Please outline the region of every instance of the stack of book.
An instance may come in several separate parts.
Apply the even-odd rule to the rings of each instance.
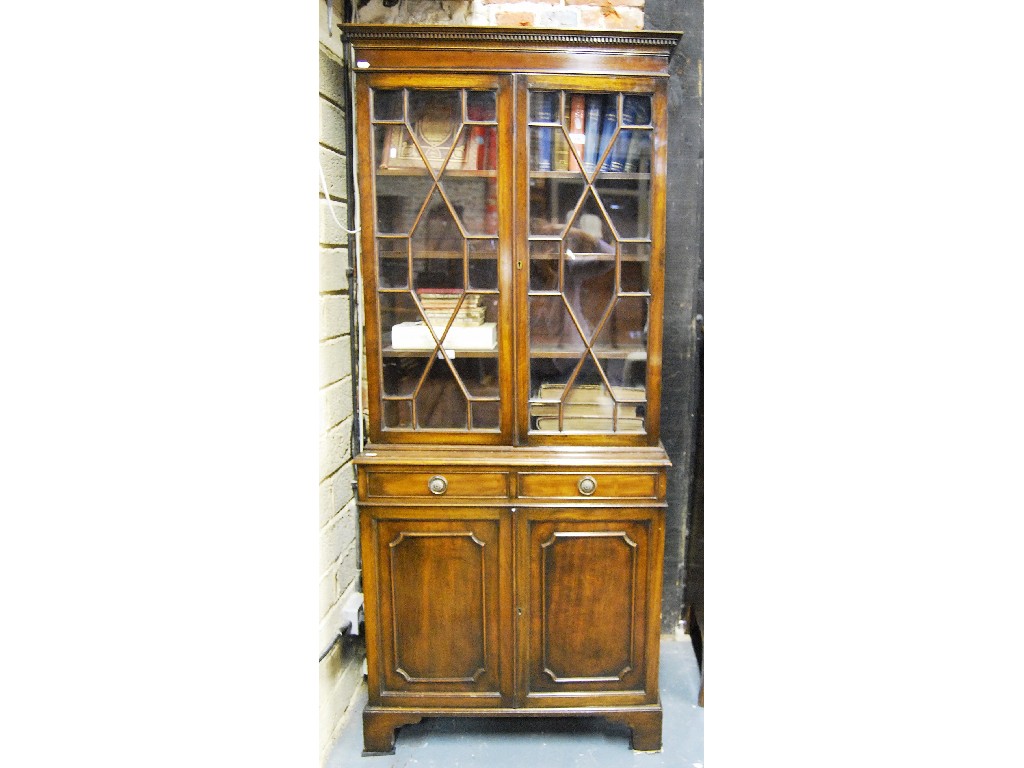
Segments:
[[[480,305],[480,294],[466,294],[463,300],[463,290],[458,288],[447,289],[436,288],[432,289],[418,289],[417,293],[424,311],[424,315],[436,332],[442,332],[462,298],[462,302],[452,323],[453,327],[479,326],[484,322],[485,308]]]
[[[639,408],[646,396],[645,387],[613,387],[611,396],[602,384],[574,386],[563,401],[562,430],[644,432],[644,419],[639,413]],[[559,431],[559,402],[533,402],[530,406],[531,416],[536,418],[535,429],[547,431]],[[565,386],[560,384],[542,384],[538,390],[537,399],[552,401],[561,400]]]
[[[421,321],[405,322],[392,326],[391,343],[393,349],[433,349],[436,345],[432,335],[440,337],[451,319],[451,326],[442,344],[445,350],[491,350],[497,346],[496,322],[485,322],[486,308],[480,304],[481,295],[477,294],[466,294],[464,298],[462,288],[426,288],[417,290],[424,315],[430,327]]]

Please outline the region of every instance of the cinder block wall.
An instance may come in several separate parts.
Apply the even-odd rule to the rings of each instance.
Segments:
[[[320,283],[319,304],[321,434],[320,438],[319,549],[319,646],[322,651],[332,641],[341,625],[341,609],[350,595],[359,590],[355,503],[352,488],[353,373],[348,274],[349,256],[347,245],[347,180],[345,86],[338,31],[328,34],[327,5],[321,1],[319,72],[319,164],[326,182],[327,194],[319,182],[320,227],[319,236]],[[362,643],[348,639],[336,645],[319,665],[319,739],[321,763],[323,764],[361,679]],[[332,13],[331,24],[341,20]]]

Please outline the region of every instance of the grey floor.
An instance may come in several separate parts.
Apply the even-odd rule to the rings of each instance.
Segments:
[[[395,755],[361,758],[362,744],[361,712],[367,698],[364,684],[326,764],[326,768],[406,768],[467,768],[485,765],[489,768],[608,767],[631,766],[646,768],[678,767],[703,768],[704,709],[696,705],[701,677],[689,637],[663,636],[661,646],[660,688],[663,711],[663,750],[658,753],[634,753],[629,746],[629,728],[597,718],[430,718],[398,729]]]

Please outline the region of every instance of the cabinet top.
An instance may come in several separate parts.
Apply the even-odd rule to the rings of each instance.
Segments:
[[[439,465],[450,466],[538,467],[546,465],[554,467],[585,466],[590,467],[667,467],[673,465],[660,441],[657,446],[610,447],[606,446],[489,446],[469,449],[465,446],[368,444],[354,459],[356,465],[400,464],[416,467]]]
[[[655,70],[666,68],[668,59],[683,33],[678,31],[634,31],[524,28],[520,27],[479,27],[412,25],[339,24],[343,36],[355,49],[357,70],[388,69],[474,69],[480,71],[545,71],[570,69],[577,72],[589,69],[584,54],[595,54],[594,65],[603,70],[618,70],[617,60],[624,72],[635,67],[640,60],[652,62],[640,69]],[[429,51],[432,55],[420,61],[400,54],[411,51]],[[563,58],[568,54],[573,55],[573,63],[568,65]],[[462,63],[460,54],[474,56]],[[445,51],[445,58],[438,59],[436,53]]]

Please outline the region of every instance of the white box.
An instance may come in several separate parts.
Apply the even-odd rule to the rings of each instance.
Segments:
[[[454,326],[450,328],[443,344],[444,350],[491,350],[496,348],[497,341],[496,322],[486,322],[476,326]],[[392,349],[433,350],[436,345],[424,321],[400,323],[392,327],[391,343]],[[439,336],[442,329],[436,329]]]

